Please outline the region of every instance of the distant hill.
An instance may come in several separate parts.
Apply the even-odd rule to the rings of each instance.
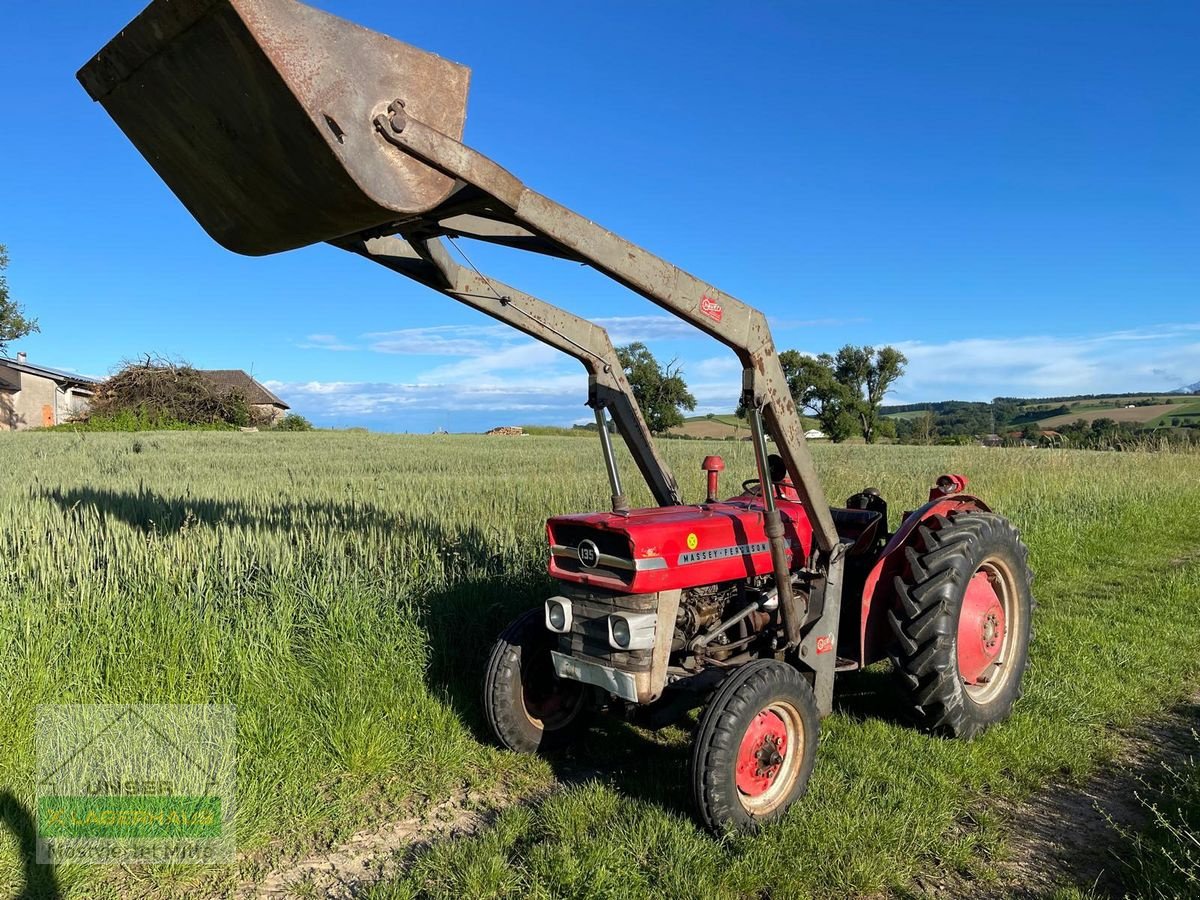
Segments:
[[[1200,394],[1200,380],[1190,385],[1182,387],[1176,390],[1175,393],[1194,394]]]
[[[882,407],[882,413],[893,420],[914,419],[928,411],[934,414],[936,427],[940,434],[977,434],[1018,430],[1028,424],[1052,430],[1082,419],[1089,422],[1102,418],[1147,427],[1188,424],[1200,421],[1200,402],[1193,397],[1172,392],[1099,395],[1082,395],[1040,398],[997,398],[993,403],[948,401]],[[897,429],[904,430],[898,421]]]
[[[1041,398],[998,398],[992,402],[946,401],[882,406],[881,413],[895,423],[900,439],[906,440],[916,426],[914,422],[928,412],[933,414],[936,434],[943,437],[957,435],[975,437],[992,433],[1011,434],[1031,424],[1042,430],[1053,430],[1080,420],[1108,419],[1144,428],[1200,425],[1200,385],[1199,381],[1192,391],[1098,395],[1081,395]],[[715,439],[746,439],[749,433],[748,424],[731,413],[688,417],[683,425],[669,431],[667,436]],[[815,420],[802,417],[805,429],[819,427]]]
[[[747,422],[731,413],[686,417],[682,426],[671,429],[667,432],[668,436],[713,439],[746,439],[749,435],[749,427]],[[816,428],[818,424],[815,420],[801,415],[801,421],[806,429]]]

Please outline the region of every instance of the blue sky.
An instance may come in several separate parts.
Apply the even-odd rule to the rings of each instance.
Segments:
[[[896,344],[911,360],[892,402],[1173,388],[1200,379],[1200,68],[1195,57],[1200,5],[1193,2],[887,2],[382,4],[363,0],[323,0],[315,5],[468,65],[474,70],[465,140],[543,192],[768,312],[778,346],[817,353],[849,343]],[[141,9],[139,0],[6,4],[0,15],[0,242],[9,245],[12,293],[42,322],[42,333],[9,347],[45,364],[103,376],[126,358],[161,352],[206,368],[247,368],[319,424],[401,431],[476,430],[511,423],[568,423],[589,417],[579,365],[415,284],[323,245],[266,258],[238,258],[210,240],[73,77],[76,69]],[[617,340],[644,339],[661,359],[678,358],[704,412],[731,410],[738,391],[737,363],[727,350],[587,269],[496,248],[470,248],[473,260],[498,277],[608,325]]]

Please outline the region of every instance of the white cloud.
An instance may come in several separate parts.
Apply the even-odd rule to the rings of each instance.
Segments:
[[[578,377],[488,384],[427,384],[372,382],[267,382],[266,386],[303,414],[319,418],[366,419],[394,416],[399,413],[418,411],[507,413],[537,411],[561,411],[564,419],[577,417],[579,409],[586,401],[586,376],[581,373]]]
[[[333,381],[269,382],[268,387],[304,414],[329,421],[404,422],[411,413],[459,415],[456,421],[513,420],[517,413],[538,421],[565,424],[580,421],[586,394],[586,376],[581,366],[550,347],[529,339],[505,340],[510,330],[500,326],[482,328],[451,326],[371,335],[377,342],[397,341],[390,346],[441,347],[440,354],[463,357],[430,369],[402,383]],[[952,399],[985,400],[997,396],[1047,396],[1139,390],[1167,391],[1200,380],[1200,323],[1076,335],[1039,335],[1011,338],[976,337],[894,343],[909,359],[907,372],[886,400],[891,403]],[[733,352],[679,361],[697,403],[696,414],[732,411],[741,389],[741,367]],[[340,345],[335,335],[313,335],[308,339],[315,345]],[[652,320],[654,328],[660,317],[629,317]]]
[[[1145,390],[1169,391],[1200,378],[1200,343],[1194,343],[1200,325],[1185,324],[1085,335],[1040,335],[1012,338],[967,338],[937,343],[918,341],[895,343],[909,359],[907,372],[888,402],[913,402],[946,399],[989,399],[996,396],[1047,396]]]
[[[360,348],[341,340],[337,335],[326,334],[313,334],[307,336],[305,340],[297,345],[301,349],[317,349],[333,351],[352,351]]]
[[[493,345],[460,361],[439,366],[417,376],[417,381],[424,384],[481,383],[503,383],[504,379],[497,380],[498,373],[523,372],[528,380],[536,379],[536,383],[543,383],[558,376],[568,358],[554,348],[536,341],[528,340],[513,344]],[[571,370],[582,375],[584,369],[577,362]]]
[[[659,340],[697,337],[703,334],[695,326],[684,320],[673,316],[659,315],[641,315],[637,316],[620,316],[595,318],[594,322],[607,330],[614,345],[622,345],[634,342],[648,343]]]
[[[511,328],[501,325],[487,326],[441,326],[406,329],[370,333],[363,335],[369,349],[375,352],[390,354],[459,356],[473,356],[487,353],[496,347],[497,343],[513,341],[515,334]]]

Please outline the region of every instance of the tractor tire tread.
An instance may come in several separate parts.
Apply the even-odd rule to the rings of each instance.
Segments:
[[[494,736],[505,748],[518,753],[532,753],[552,751],[571,743],[586,726],[589,717],[583,708],[566,727],[553,731],[533,730],[523,714],[509,698],[513,690],[513,683],[521,678],[522,644],[531,630],[539,626],[542,614],[541,608],[535,608],[524,613],[508,625],[493,645],[486,663],[482,702],[486,720]]]
[[[1014,525],[995,513],[971,510],[934,516],[917,527],[912,543],[904,550],[907,564],[903,573],[894,577],[897,606],[887,617],[895,636],[892,659],[902,689],[906,692],[916,719],[932,733],[970,739],[1009,714],[1014,702],[1021,696],[1020,681],[1028,661],[1033,602],[1027,549]],[[968,582],[979,564],[993,553],[1005,556],[1016,582],[1017,602],[1022,604],[1024,633],[1018,632],[1010,660],[1017,670],[1009,685],[987,704],[976,703],[966,692],[958,674],[956,651],[959,608]]]
[[[761,825],[782,815],[791,803],[804,793],[816,748],[818,717],[815,698],[807,681],[789,664],[773,659],[759,659],[743,665],[726,678],[712,695],[704,711],[693,743],[690,768],[693,805],[704,825],[716,835],[731,827],[746,832],[756,832]],[[812,732],[806,738],[805,754],[795,796],[772,814],[760,819],[747,814],[737,794],[737,789],[730,776],[735,769],[743,731],[739,723],[755,712],[756,698],[790,692],[803,708]]]

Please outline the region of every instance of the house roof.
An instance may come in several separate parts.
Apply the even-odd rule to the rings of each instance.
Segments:
[[[291,408],[251,376],[243,370],[200,370],[200,373],[219,385],[230,390],[236,390],[244,396],[247,403],[254,405],[273,405],[285,410]]]
[[[61,384],[94,385],[98,383],[98,379],[74,373],[17,361],[17,360],[0,357],[0,364],[16,371],[49,379]]]

